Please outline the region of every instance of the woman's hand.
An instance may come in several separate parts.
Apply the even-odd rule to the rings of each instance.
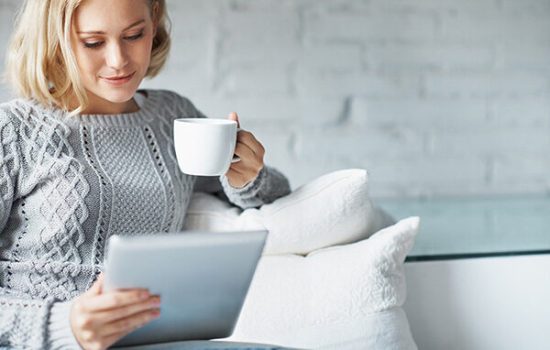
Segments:
[[[239,161],[232,163],[226,175],[231,186],[235,188],[242,188],[256,178],[264,166],[264,160],[265,150],[261,143],[255,138],[253,134],[247,131],[242,130],[237,133],[237,142],[235,150],[235,154],[241,159]],[[238,126],[240,126],[237,113],[233,112],[229,115],[229,119],[236,121]]]
[[[74,299],[70,314],[70,324],[74,335],[83,349],[100,350],[106,349],[127,334],[151,321],[159,316],[160,297],[156,296],[151,296],[146,289],[135,289],[103,293],[103,273],[90,289],[78,297]]]

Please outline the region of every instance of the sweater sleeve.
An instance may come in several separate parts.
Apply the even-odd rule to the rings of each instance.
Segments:
[[[71,350],[75,349],[76,350],[81,348],[78,342],[72,332],[70,325],[70,312],[72,304],[72,300],[65,302],[58,302],[53,304],[51,310],[47,328],[48,334],[48,343],[47,345],[48,349]]]
[[[17,294],[10,290],[5,288],[0,288],[0,348],[42,349],[47,348],[46,343],[46,326],[51,302],[42,300],[33,300]]]
[[[277,199],[290,193],[290,186],[286,177],[281,173],[272,167],[264,166],[256,178],[243,188],[235,188],[231,186],[226,176],[214,177],[198,177],[193,191],[212,193],[238,206],[243,209],[257,207],[262,205],[271,203]]]
[[[248,208],[259,207],[264,204],[269,204],[279,198],[289,194],[291,190],[287,178],[281,173],[275,169],[270,167],[264,166],[256,178],[243,188],[235,188],[230,185],[226,175],[220,177],[222,187],[230,202],[244,209]]]
[[[33,300],[5,286],[6,281],[9,281],[10,270],[0,272],[7,276],[7,280],[0,280],[0,347],[41,348],[45,337],[44,327],[47,317],[48,303]],[[20,154],[18,144],[18,135],[13,123],[4,109],[0,107],[0,251],[2,247],[2,240],[1,233],[5,228],[8,222],[13,202],[16,195],[16,179],[20,166]]]
[[[35,349],[68,350],[76,350],[81,349],[70,328],[69,317],[71,302],[54,302],[50,300],[35,300],[5,288],[0,288],[0,348]]]
[[[11,272],[8,267],[8,271],[0,271],[0,276],[6,276],[6,279],[0,279],[0,348],[35,349],[51,349],[60,347],[53,347],[50,341],[58,336],[58,332],[51,332],[48,327],[50,320],[50,310],[55,303],[51,300],[35,299],[28,295],[20,292],[7,286]],[[21,155],[18,132],[13,120],[5,109],[0,106],[0,253],[2,249],[2,233],[8,224],[13,203],[18,196],[17,186],[21,160]]]

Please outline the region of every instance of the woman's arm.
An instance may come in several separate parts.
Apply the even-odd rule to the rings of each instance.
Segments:
[[[233,188],[229,182],[227,177],[222,177],[221,182],[225,193],[231,202],[242,208],[258,207],[264,204],[268,204],[283,196],[288,195],[291,191],[289,183],[286,177],[280,172],[273,168],[265,166],[254,180],[242,188]]]
[[[34,300],[21,295],[17,295],[13,291],[6,288],[0,288],[0,348],[41,349],[49,348],[48,343],[49,334],[48,333],[48,322],[50,310],[53,303],[51,300]]]
[[[6,286],[4,279],[0,285],[0,348],[30,348],[34,349],[47,348],[47,340],[52,337],[48,334],[48,321],[53,300],[37,300]],[[13,203],[17,195],[17,179],[19,175],[21,160],[21,155],[17,129],[12,119],[6,110],[0,107],[0,237],[7,224]],[[11,271],[3,271],[9,278]]]
[[[291,193],[290,185],[286,177],[275,168],[264,166],[256,178],[243,188],[235,188],[229,183],[228,178],[224,175],[220,177],[198,177],[193,191],[212,193],[244,209],[249,208],[258,207],[262,205],[271,203],[277,199]]]

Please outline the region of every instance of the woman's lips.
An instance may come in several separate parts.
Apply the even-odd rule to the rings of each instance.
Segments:
[[[130,81],[133,77],[135,73],[136,72],[131,73],[131,74],[119,77],[103,77],[101,78],[109,84],[119,86],[117,85],[122,85]]]

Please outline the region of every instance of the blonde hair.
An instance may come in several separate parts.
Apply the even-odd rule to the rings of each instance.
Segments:
[[[6,69],[6,77],[17,93],[23,97],[36,100],[46,106],[55,105],[77,115],[89,105],[86,93],[80,79],[77,62],[72,50],[70,38],[73,14],[83,0],[26,0],[16,19],[15,30],[11,38],[8,51]],[[154,20],[157,24],[156,34],[153,41],[150,64],[145,77],[152,78],[158,74],[166,62],[170,48],[169,28],[170,23],[167,14],[165,0],[147,0]],[[71,110],[70,102],[76,97],[79,105],[76,109]],[[153,7],[158,11],[153,14]]]

